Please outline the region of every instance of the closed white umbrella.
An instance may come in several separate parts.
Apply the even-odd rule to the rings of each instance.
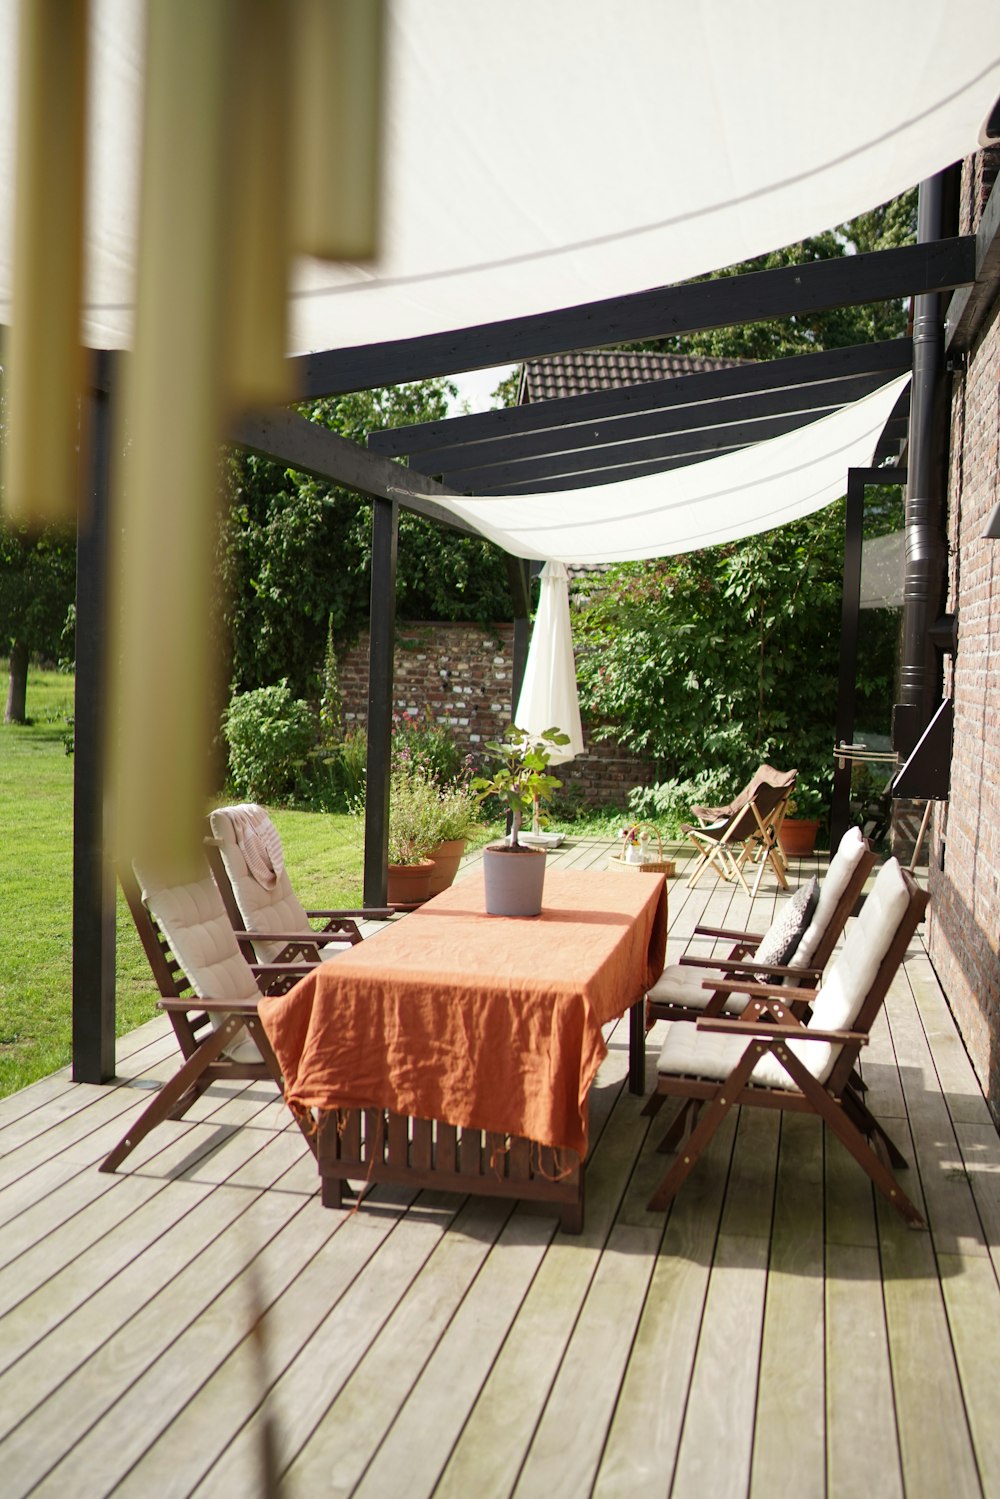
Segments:
[[[565,762],[582,753],[584,748],[570,619],[568,574],[564,563],[548,561],[542,569],[540,600],[532,633],[524,677],[515,715],[516,726],[536,735],[555,727],[570,737],[568,744],[552,747],[551,763]]]

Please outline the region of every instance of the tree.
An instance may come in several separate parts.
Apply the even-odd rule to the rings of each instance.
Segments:
[[[54,662],[62,655],[73,655],[64,645],[75,594],[75,549],[72,537],[49,529],[34,537],[24,529],[0,523],[0,650],[10,657],[9,681],[4,723],[25,723],[26,715],[27,669],[32,658]]]
[[[227,462],[231,504],[223,529],[222,570],[229,589],[228,622],[232,639],[234,689],[245,691],[286,678],[296,696],[313,697],[318,691],[328,639],[345,643],[368,623],[370,600],[370,506],[353,493],[248,454],[235,454]],[[503,556],[492,545],[403,512],[400,519],[397,607],[400,616],[416,619],[489,621],[511,617],[509,590]],[[360,444],[374,428],[440,419],[447,413],[447,382],[431,380],[393,388],[359,392],[314,401],[300,408],[305,416]]]

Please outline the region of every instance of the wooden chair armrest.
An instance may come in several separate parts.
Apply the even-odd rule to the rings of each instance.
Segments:
[[[337,940],[337,934],[318,931],[283,931],[257,930],[253,929],[239,932],[239,938],[254,941],[272,941],[284,944],[297,943],[312,946],[321,947]]]
[[[680,959],[680,965],[711,967],[723,972],[737,974],[742,972],[749,973],[764,971],[782,976],[809,978],[816,982],[822,977],[822,970],[748,961],[748,960],[688,958],[684,957]]]
[[[265,978],[286,976],[290,975],[302,977],[314,972],[317,965],[309,962],[292,963],[254,964],[249,965],[255,976]]]
[[[743,931],[738,931],[702,926],[696,926],[694,936],[707,936],[752,944],[755,948],[763,939],[764,934],[756,934]]]
[[[700,1016],[696,1023],[699,1030],[746,1036],[757,1034],[778,1039],[784,1037],[797,1040],[805,1039],[840,1044],[868,1045],[869,1039],[867,1034],[850,1031],[830,1030],[819,1030],[800,1025],[768,1021],[758,1021],[748,1022],[737,1019]]]
[[[157,1007],[166,1012],[176,1011],[187,1012],[202,1010],[207,1013],[229,1013],[253,1015],[257,1012],[257,1003],[252,1000],[243,1000],[203,998],[196,996],[174,997],[165,996],[158,999]]]
[[[818,997],[819,990],[803,988],[789,988],[783,985],[768,985],[720,979],[703,981],[702,988],[745,995],[752,998],[781,998],[787,1003],[801,1004],[805,1001],[810,1003]]]
[[[397,914],[389,907],[377,907],[375,908],[367,908],[336,910],[308,910],[306,914],[310,918],[319,919],[323,918],[364,919],[387,919]]]

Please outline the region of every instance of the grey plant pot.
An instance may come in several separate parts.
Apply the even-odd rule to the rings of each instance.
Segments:
[[[486,847],[483,854],[486,910],[488,914],[515,917],[532,917],[541,914],[546,858],[544,850],[500,847]]]

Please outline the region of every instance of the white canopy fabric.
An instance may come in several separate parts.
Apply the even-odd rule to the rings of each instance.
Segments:
[[[383,250],[376,265],[300,263],[291,297],[290,353],[373,343],[547,311],[675,282],[790,243],[873,207],[974,150],[980,128],[1000,90],[1000,9],[993,0],[839,0],[836,9],[789,0],[620,0],[508,0],[494,6],[462,0],[388,0]],[[144,15],[140,0],[93,0],[85,341],[96,347],[127,347],[132,337]],[[16,76],[16,0],[0,0],[0,323],[10,322]]]
[[[842,410],[787,434],[705,462],[660,474],[576,490],[493,498],[450,500],[435,496],[435,502],[476,527],[482,535],[519,557],[578,563],[624,561],[682,553],[763,532],[814,512],[845,493],[847,468],[869,466],[882,429],[909,377],[905,374]]]
[[[564,564],[547,561],[541,572],[539,605],[533,627],[523,681],[514,718],[517,727],[539,735],[551,728],[557,728],[569,736],[569,744],[552,748],[550,759],[553,764],[571,760],[583,752],[584,745],[575,668],[569,603],[568,574]]]

